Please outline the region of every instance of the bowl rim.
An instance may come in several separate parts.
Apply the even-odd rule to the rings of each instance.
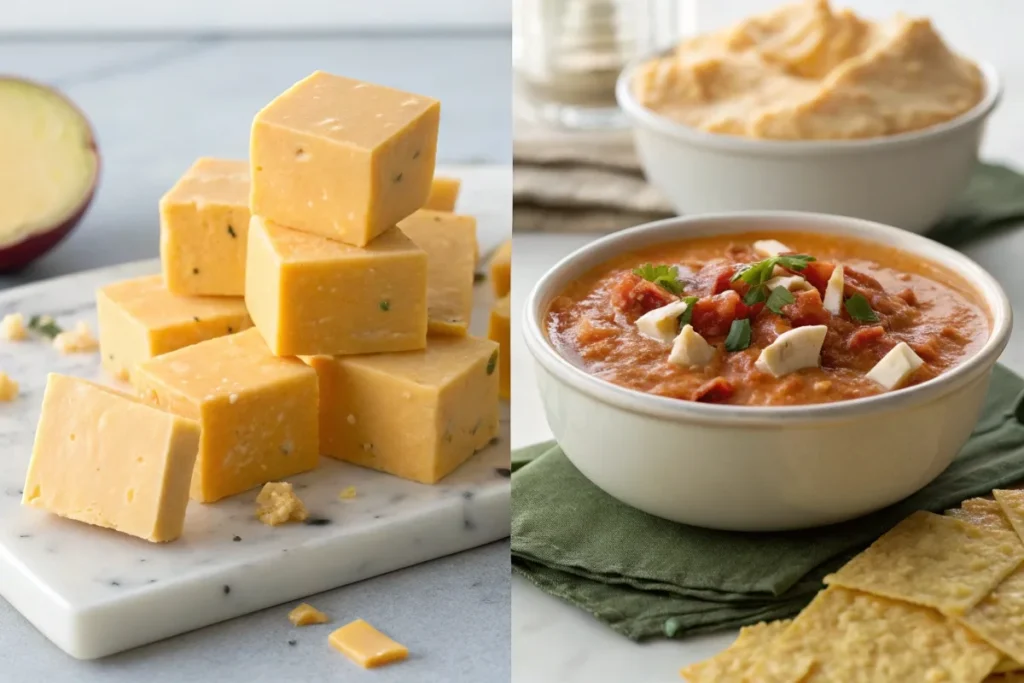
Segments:
[[[536,362],[563,383],[602,402],[638,414],[671,420],[775,426],[849,420],[873,414],[924,404],[954,392],[983,373],[989,372],[1008,342],[1012,324],[1012,309],[1004,290],[990,274],[967,256],[925,237],[898,228],[858,218],[798,211],[742,211],[667,218],[620,231],[589,243],[561,259],[536,282],[526,302],[521,319],[525,342]],[[960,274],[988,310],[991,324],[989,337],[977,352],[947,372],[920,384],[878,395],[828,403],[786,406],[754,406],[702,403],[658,396],[617,385],[588,373],[560,354],[545,332],[544,320],[549,303],[560,293],[568,281],[608,261],[613,253],[685,240],[688,236],[698,236],[688,229],[697,228],[701,236],[778,229],[780,233],[818,230],[888,246],[943,266]]]
[[[624,67],[617,79],[615,92],[618,105],[634,123],[695,146],[721,151],[768,156],[863,154],[883,149],[887,151],[913,145],[924,144],[956,133],[986,119],[1002,99],[1002,81],[996,69],[989,61],[974,61],[981,71],[985,84],[984,96],[972,108],[949,120],[920,129],[892,135],[853,139],[821,140],[782,140],[755,138],[703,131],[660,115],[639,103],[633,94],[631,85],[635,71],[645,63],[673,52],[676,46],[660,49],[635,58]]]

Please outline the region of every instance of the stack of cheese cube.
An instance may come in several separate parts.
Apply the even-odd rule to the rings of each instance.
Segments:
[[[468,336],[477,248],[475,219],[451,213],[459,182],[433,178],[440,108],[436,100],[317,71],[287,90],[259,112],[253,121],[249,162],[200,159],[160,202],[162,275],[115,283],[97,293],[104,368],[135,385],[139,400],[68,378],[50,377],[42,422],[50,436],[38,436],[26,489],[26,503],[158,541],[173,539],[180,533],[186,498],[207,503],[315,468],[322,454],[425,483],[436,483],[495,437],[498,431],[499,353],[496,342]],[[71,396],[101,398],[106,412],[120,400],[132,417],[102,439],[127,441],[124,458],[152,463],[147,471],[159,481],[138,483],[139,472],[105,451],[100,468],[84,463],[80,475],[114,497],[79,510],[54,483],[62,469],[84,460],[74,430],[89,430],[94,417],[74,421]],[[153,425],[135,437],[127,424],[147,420]],[[196,455],[183,455],[197,432]]]

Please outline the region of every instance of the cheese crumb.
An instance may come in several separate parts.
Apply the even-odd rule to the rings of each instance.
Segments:
[[[797,327],[779,335],[776,340],[762,350],[755,364],[757,369],[768,374],[778,377],[806,368],[819,366],[820,351],[828,329],[825,325],[811,326]]]
[[[0,370],[0,400],[5,402],[14,400],[18,396],[19,390],[19,386],[17,382],[11,378],[5,373]]]
[[[357,490],[355,486],[348,486],[339,493],[338,497],[343,500],[352,499],[357,497]]]
[[[294,626],[304,626],[314,624],[319,624],[328,623],[330,620],[328,616],[307,603],[302,603],[289,612],[288,618]]]
[[[271,482],[266,484],[256,498],[257,507],[256,516],[262,523],[272,526],[278,525],[292,521],[303,521],[308,518],[308,513],[303,503],[294,492],[292,484],[285,482]]]
[[[691,325],[686,324],[675,340],[667,361],[685,367],[703,367],[711,363],[715,355],[715,350],[699,333],[695,332]]]
[[[888,391],[898,388],[903,385],[916,370],[925,363],[906,342],[901,342],[892,349],[867,373],[866,377],[878,384]]]
[[[56,335],[53,341],[53,347],[63,354],[79,352],[88,352],[95,351],[98,347],[98,341],[92,334],[88,324],[84,321],[79,321],[74,330],[62,332]]]
[[[6,339],[10,341],[20,341],[28,338],[28,332],[23,314],[19,313],[13,313],[4,316],[0,324],[0,334]]]
[[[842,308],[845,283],[844,276],[844,270],[842,264],[837,264],[834,268],[833,272],[828,281],[823,299],[823,306],[830,314],[839,316]]]
[[[686,310],[688,305],[685,301],[679,300],[649,311],[638,318],[635,323],[638,331],[645,337],[666,344],[672,344],[679,330],[679,318]]]

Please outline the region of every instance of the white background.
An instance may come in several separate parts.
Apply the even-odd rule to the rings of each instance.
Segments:
[[[233,33],[299,32],[328,32],[368,30],[457,30],[507,28],[511,21],[511,0],[0,0],[0,37],[43,34],[72,35],[163,33],[182,33],[211,31]]]

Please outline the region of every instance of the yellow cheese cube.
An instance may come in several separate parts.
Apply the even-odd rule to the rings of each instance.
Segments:
[[[252,323],[241,297],[183,297],[170,294],[164,286],[160,274],[114,283],[97,291],[97,304],[103,367],[118,378],[130,380],[133,369],[140,362],[212,338],[238,332],[251,327]]]
[[[251,329],[242,333],[216,338],[163,355],[140,364],[134,377],[141,396],[163,408],[200,422],[202,434],[189,494],[196,501],[212,502],[272,481],[277,481],[314,468],[318,461],[317,377],[315,372],[296,359],[275,357],[270,352],[257,330]]]
[[[430,191],[435,161],[440,109],[438,100],[321,72],[316,72],[285,91],[256,115],[251,131],[250,158],[252,167],[251,212],[292,228],[363,246],[423,205]]]
[[[408,655],[407,648],[389,638],[361,618],[335,630],[329,637],[330,645],[356,663],[367,669],[406,659]]]
[[[428,258],[427,305],[429,334],[462,336],[467,333],[473,306],[473,290],[477,248],[476,221],[474,217],[426,210],[420,210],[397,225],[414,243],[425,251]]]
[[[488,338],[500,344],[500,361],[499,365],[500,377],[500,397],[510,399],[510,344],[511,340],[510,323],[510,300],[508,294],[494,303],[490,313]]]
[[[495,252],[490,261],[489,268],[492,287],[496,297],[502,297],[510,293],[511,285],[511,268],[512,246],[511,239],[501,245]]]
[[[306,358],[319,374],[321,391],[320,416],[322,454],[423,483],[437,483],[498,434],[498,344],[471,336],[430,338],[426,350],[405,353]]]
[[[199,423],[165,412],[109,389],[83,380],[56,374],[49,374],[24,490],[23,504],[47,510],[61,516],[112,529],[155,542],[172,541],[182,533],[188,499],[189,484],[200,441]]]
[[[434,176],[430,192],[427,199],[422,208],[432,210],[450,212],[454,211],[461,186],[461,180],[455,178],[440,176]]]
[[[273,352],[278,355],[317,354],[354,354],[398,351],[424,348],[426,341],[427,315],[427,254],[395,227],[362,248],[282,227],[255,215],[251,220],[245,301],[252,318]]]
[[[178,295],[208,295],[241,296],[244,292],[244,272],[247,235],[250,214],[248,204],[250,188],[248,161],[199,158],[160,201],[160,250],[163,272],[168,290]]]

